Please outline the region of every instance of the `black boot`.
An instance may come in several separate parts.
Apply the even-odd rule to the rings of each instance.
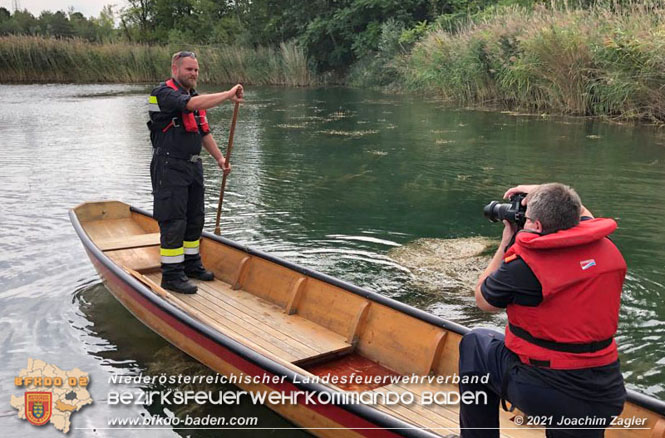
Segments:
[[[185,279],[162,280],[161,285],[162,288],[178,293],[187,294],[195,294],[197,291],[197,286],[190,281],[186,276]]]
[[[197,291],[197,286],[190,281],[184,273],[183,266],[182,264],[162,264],[162,276],[161,287],[174,292],[185,294],[195,294]]]
[[[210,281],[214,280],[214,274],[203,267],[201,260],[199,255],[192,256],[188,255],[185,255],[185,259],[184,270],[187,277],[191,279],[196,279],[204,281]]]

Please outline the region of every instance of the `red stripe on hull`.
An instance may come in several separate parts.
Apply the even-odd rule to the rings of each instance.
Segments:
[[[169,313],[154,304],[113,272],[107,268],[91,252],[86,250],[89,257],[97,270],[107,283],[114,296],[133,314],[146,325],[161,335],[156,328],[151,326],[136,315],[116,294],[120,292],[140,304],[143,308],[174,329],[187,336],[191,341],[205,349],[220,359],[238,369],[247,375],[253,376],[274,375],[242,357],[209,338],[199,331],[182,322]],[[384,438],[401,436],[394,431],[385,429],[338,406],[330,404],[299,403],[298,406],[311,410],[346,428],[353,430],[357,433],[370,438]],[[282,384],[265,384],[276,391],[287,393],[303,390],[290,383],[286,382]]]

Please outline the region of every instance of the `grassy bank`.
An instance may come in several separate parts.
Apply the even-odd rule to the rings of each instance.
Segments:
[[[436,23],[421,23],[411,29],[404,29],[399,22],[389,19],[380,25],[376,56],[364,56],[350,68],[346,81],[351,85],[367,87],[391,87],[442,97],[458,104],[525,111],[612,117],[617,119],[665,122],[665,0],[639,2],[599,0],[591,8],[572,8],[573,1],[560,2],[552,1],[534,6],[492,6],[473,15],[442,15]],[[27,36],[0,37],[0,82],[155,82],[169,75],[170,54],[183,47],[147,46],[124,43],[95,44],[77,40],[58,40]],[[199,55],[202,83],[229,83],[241,81],[245,84],[307,86],[322,82],[313,72],[306,54],[297,44],[289,43],[276,48],[219,46],[189,47]]]
[[[391,59],[389,67],[398,72],[397,82],[407,89],[436,94],[457,103],[542,112],[615,117],[620,119],[665,122],[665,6],[660,2],[642,2],[626,7],[597,6],[589,9],[566,10],[539,6],[534,8],[512,7],[494,9],[452,31],[434,25],[407,53],[398,54]]]
[[[73,82],[78,83],[101,82],[136,83],[161,81],[171,73],[169,69],[171,54],[182,48],[163,46],[150,46],[119,43],[115,44],[95,44],[79,40],[62,40],[28,36],[0,36],[0,83]],[[294,44],[284,43],[277,49],[260,47],[255,49],[225,46],[188,47],[197,53],[201,70],[200,80],[204,83],[234,83],[239,81],[249,85],[273,85],[306,86],[315,84],[315,76],[310,72],[304,51]]]

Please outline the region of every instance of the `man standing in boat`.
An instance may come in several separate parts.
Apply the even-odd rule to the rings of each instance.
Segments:
[[[621,291],[626,272],[626,264],[618,249],[607,237],[616,229],[616,223],[610,219],[595,219],[582,204],[576,192],[568,186],[553,183],[541,185],[522,185],[509,189],[504,196],[526,193],[522,204],[526,206],[524,229],[518,232],[516,225],[506,221],[500,246],[489,265],[480,277],[475,292],[476,303],[481,310],[493,312],[506,308],[508,319],[505,335],[488,329],[476,329],[465,335],[460,344],[460,375],[490,375],[489,384],[460,385],[460,391],[484,391],[488,396],[488,404],[460,405],[461,437],[499,437],[499,403],[508,411],[506,400],[526,414],[522,423],[547,428],[547,437],[602,437],[612,417],[622,411],[626,395],[618,359],[617,346],[613,338],[617,329]]]
[[[209,152],[226,174],[231,171],[211,134],[205,110],[218,106],[225,101],[242,102],[244,88],[239,84],[226,91],[199,96],[195,90],[199,72],[198,60],[193,52],[181,51],[173,54],[171,67],[172,77],[152,90],[149,100],[150,136],[153,147],[153,156],[151,164],[151,177],[154,200],[154,217],[159,223],[161,238],[162,287],[178,293],[191,294],[196,293],[198,287],[188,280],[192,278],[207,281],[214,280],[214,275],[203,267],[199,253],[199,244],[204,222],[204,195],[203,172],[200,154],[202,146]]]

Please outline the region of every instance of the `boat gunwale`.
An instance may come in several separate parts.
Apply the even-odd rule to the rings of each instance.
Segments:
[[[150,289],[124,271],[99,249],[92,241],[83,228],[74,209],[70,209],[70,219],[76,231],[86,248],[92,250],[95,255],[108,268],[119,276],[152,302],[167,311],[166,307],[176,312],[171,312],[193,328],[199,330],[203,327],[205,335],[215,341],[224,341],[223,345],[235,347],[230,349],[248,358],[252,362],[262,367],[267,364],[274,369],[275,374],[286,375],[290,382],[296,386],[317,391],[333,392],[331,388],[319,384],[308,382],[293,383],[294,376],[304,377],[304,375],[297,373],[250,349],[244,345],[214,330],[190,316],[180,309],[155,295]],[[328,275],[279,258],[206,231],[201,235],[212,240],[287,268],[340,288],[439,327],[464,335],[469,332],[469,328],[426,312],[377,293]],[[393,422],[407,426],[409,431],[415,433],[413,436],[438,436],[386,414],[371,406],[338,404],[370,421]],[[643,393],[627,388],[627,401],[665,417],[665,402]],[[129,205],[130,211],[152,218],[152,214],[140,208]],[[245,355],[249,351],[250,357]],[[217,339],[220,335],[224,338]]]
[[[84,229],[76,214],[75,208],[69,210],[70,220],[85,249],[93,254],[95,258],[114,274],[154,305],[176,318],[184,324],[199,332],[212,341],[230,350],[244,359],[275,375],[286,376],[287,381],[296,387],[314,392],[334,393],[339,391],[321,384],[309,381],[307,376],[289,368],[251,349],[242,343],[231,338],[196,319],[172,303],[158,296],[148,287],[122,269],[97,247]],[[369,422],[388,430],[392,430],[398,435],[417,438],[440,438],[440,434],[434,433],[381,411],[374,407],[361,404],[334,403],[333,406],[346,410]],[[131,210],[152,218],[147,212],[130,206]],[[233,248],[243,249],[234,242]]]
[[[202,235],[215,241],[275,263],[300,273],[325,282],[389,307],[421,320],[462,335],[468,333],[471,329],[460,324],[447,320],[375,292],[317,271],[271,255],[260,250],[251,248],[204,230]],[[665,417],[665,402],[640,392],[626,388],[627,400],[638,406],[645,408]],[[131,206],[129,210],[153,218],[152,214],[140,208]]]

